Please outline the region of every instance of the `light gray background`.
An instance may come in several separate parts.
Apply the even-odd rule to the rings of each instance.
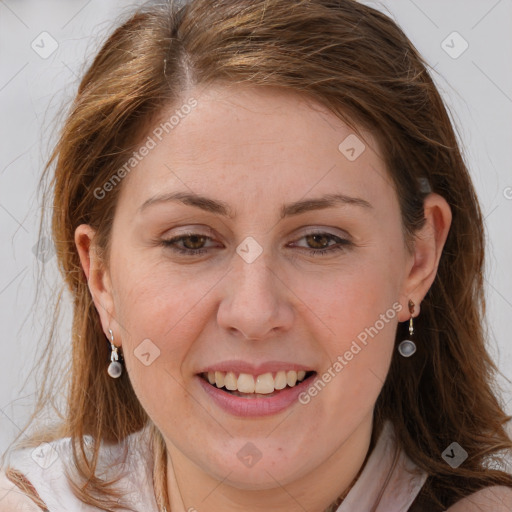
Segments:
[[[55,136],[57,112],[72,98],[85,63],[97,50],[120,12],[136,4],[112,0],[0,0],[0,142],[0,323],[1,341],[0,364],[0,451],[6,448],[30,411],[36,384],[31,380],[22,388],[30,369],[49,315],[52,295],[50,286],[55,278],[55,256],[35,247],[38,235],[39,199],[36,193],[37,182]],[[512,261],[512,177],[510,161],[512,149],[512,0],[390,0],[382,2],[364,2],[383,10],[387,9],[438,73],[434,77],[452,113],[460,135],[486,220],[488,243],[486,280],[488,302],[489,348],[504,376],[500,381],[508,414],[512,413],[512,355],[510,319],[512,315],[512,273],[509,266]],[[49,58],[43,58],[30,47],[34,40],[41,47],[41,38],[45,37],[45,50],[50,49],[48,36],[39,36],[47,31],[59,46]],[[69,317],[63,321],[59,339],[69,339]],[[38,281],[42,291],[42,298],[36,308],[33,302]],[[457,58],[452,57],[463,48],[464,41],[457,36],[450,36],[455,30],[470,46]],[[38,264],[44,271],[43,283],[38,275]],[[449,45],[450,56],[441,45]]]

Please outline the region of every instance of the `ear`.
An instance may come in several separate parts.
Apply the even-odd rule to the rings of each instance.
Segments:
[[[414,247],[410,265],[407,270],[401,293],[401,303],[403,307],[399,316],[399,321],[409,320],[410,316],[408,305],[409,299],[415,303],[413,318],[419,315],[420,305],[435,279],[443,248],[447,238],[452,219],[451,209],[446,200],[441,196],[435,193],[431,193],[424,200],[424,213],[425,221],[424,225],[416,234],[413,242]]]
[[[99,315],[103,330],[107,338],[110,339],[109,332],[109,328],[115,332],[113,325],[114,313],[114,305],[110,275],[107,267],[104,261],[100,258],[98,248],[94,241],[95,231],[90,225],[82,224],[75,229],[75,244],[77,248],[82,268],[87,279],[88,285],[94,304]]]

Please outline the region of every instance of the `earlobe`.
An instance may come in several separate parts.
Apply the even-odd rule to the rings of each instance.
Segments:
[[[111,328],[112,318],[114,318],[114,307],[111,282],[109,273],[104,262],[100,257],[94,239],[95,235],[95,231],[90,225],[82,224],[75,229],[75,242],[81,263],[93,301],[100,318],[104,332],[107,333],[109,328]]]
[[[437,193],[431,193],[424,200],[424,213],[425,221],[424,225],[416,234],[414,241],[414,260],[405,281],[402,294],[402,303],[406,303],[411,299],[416,303],[416,317],[421,303],[434,281],[442,253],[451,225],[452,215],[450,207],[445,199]],[[403,317],[402,321],[410,319]]]

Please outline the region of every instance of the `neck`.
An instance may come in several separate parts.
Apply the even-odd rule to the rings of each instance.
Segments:
[[[252,490],[242,489],[230,480],[231,472],[222,481],[213,477],[189,459],[171,443],[167,441],[167,482],[170,505],[169,512],[193,512],[203,509],[213,512],[229,512],[233,511],[256,512],[266,512],[270,509],[277,512],[300,512],[307,510],[314,512],[335,512],[360,475],[368,458],[372,444],[372,415],[363,421],[335,450],[330,457],[308,474],[285,485],[281,484],[278,479],[273,476],[274,485],[266,489]]]

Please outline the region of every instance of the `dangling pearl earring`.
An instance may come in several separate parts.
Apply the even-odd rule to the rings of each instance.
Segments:
[[[123,369],[121,364],[119,361],[118,347],[114,345],[114,338],[113,333],[111,329],[109,329],[111,348],[111,361],[109,365],[107,370],[110,377],[114,378],[118,378],[121,376]]]
[[[399,344],[398,349],[399,353],[404,357],[409,357],[413,355],[416,351],[416,344],[412,340],[406,339]],[[414,303],[412,300],[409,300],[409,309],[411,316],[409,322],[409,334],[411,338],[414,333],[413,321]]]

